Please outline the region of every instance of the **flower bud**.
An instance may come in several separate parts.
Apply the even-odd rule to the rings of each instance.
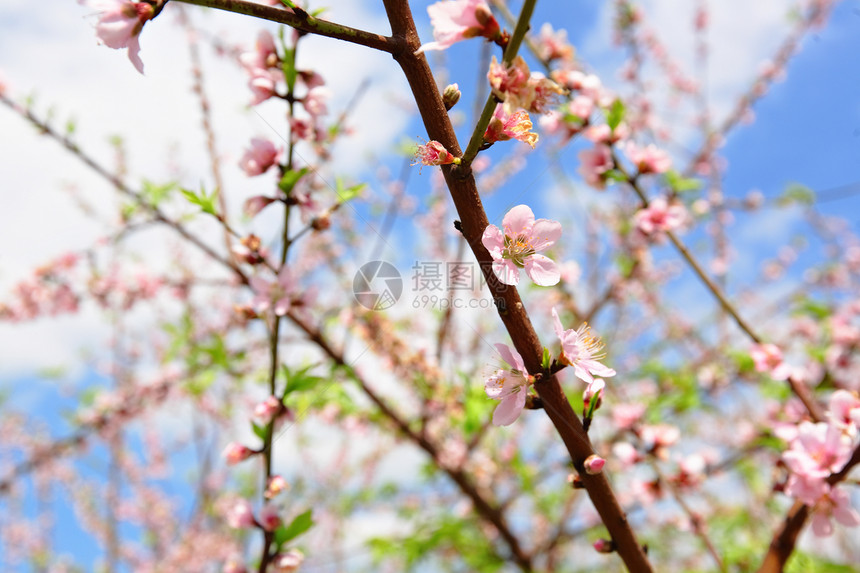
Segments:
[[[458,84],[454,83],[449,85],[444,89],[442,97],[446,110],[451,110],[461,97],[461,93],[459,89]]]
[[[230,442],[223,451],[223,455],[226,459],[228,465],[234,465],[248,458],[256,452],[243,445],[236,442]]]
[[[605,460],[595,454],[592,454],[585,460],[584,465],[587,474],[592,475],[596,475],[601,473],[603,468],[605,464]]]
[[[615,550],[615,545],[613,541],[604,539],[601,538],[594,542],[593,547],[600,553],[606,554],[611,553]]]

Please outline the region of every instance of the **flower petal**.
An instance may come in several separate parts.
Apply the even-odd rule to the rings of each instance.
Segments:
[[[504,247],[504,235],[500,229],[494,225],[489,225],[484,231],[482,237],[482,243],[487,249],[493,257],[495,259],[500,259],[502,251]]]
[[[519,281],[519,270],[513,262],[508,260],[494,260],[493,265],[493,269],[494,273],[503,284],[516,286]]]
[[[509,395],[504,398],[496,408],[493,415],[493,424],[497,426],[506,426],[512,424],[519,416],[525,404],[526,398],[526,393],[524,389],[520,391]]]
[[[561,338],[564,332],[564,329],[557,312],[553,306],[552,310],[552,314],[554,321],[554,328],[556,333],[559,338]]]
[[[505,216],[503,220],[503,225],[505,234],[512,237],[521,234],[530,234],[531,229],[535,221],[534,215],[531,209],[526,205],[519,205],[512,208]]]
[[[551,286],[557,284],[560,280],[560,271],[556,263],[547,257],[537,254],[527,257],[524,261],[524,267],[527,275],[531,278],[534,283],[540,286]]]
[[[554,244],[561,237],[562,231],[562,225],[556,221],[545,219],[538,219],[534,224],[532,228],[532,244],[537,251],[543,250]]]
[[[516,350],[503,343],[496,343],[494,346],[501,357],[511,368],[525,373],[525,369],[522,357]]]

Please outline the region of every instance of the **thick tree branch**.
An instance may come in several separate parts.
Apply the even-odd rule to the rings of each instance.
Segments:
[[[301,9],[279,8],[241,0],[173,0],[175,1],[237,13],[284,24],[308,33],[334,38],[390,53],[400,50],[402,43],[397,39],[341,25],[314,17]]]
[[[461,222],[462,232],[481,267],[501,318],[517,350],[523,357],[527,371],[535,373],[542,372],[541,360],[543,349],[516,289],[500,283],[492,271],[492,258],[481,242],[481,236],[489,223],[480,198],[473,175],[466,170],[456,173],[447,165],[442,170]],[[643,549],[637,542],[624,513],[603,474],[592,476],[584,472],[584,460],[594,452],[581,423],[571,407],[555,376],[546,376],[534,385],[549,416],[560,435],[595,507],[609,531],[621,557],[630,571],[643,572],[652,570]],[[402,0],[383,0],[395,36],[405,40],[405,48],[392,54],[403,70],[415,98],[430,139],[438,141],[457,157],[461,155],[460,147],[431,71],[424,55],[413,53],[421,46],[408,3]]]

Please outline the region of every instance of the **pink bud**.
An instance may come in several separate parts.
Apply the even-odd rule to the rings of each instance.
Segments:
[[[269,478],[267,488],[264,495],[268,499],[272,498],[289,487],[289,485],[283,477],[279,475],[274,475]]]
[[[584,465],[587,474],[592,475],[596,475],[601,473],[603,468],[605,464],[605,460],[595,454],[592,454],[585,460]]]
[[[248,176],[254,176],[262,174],[275,164],[279,153],[279,151],[271,141],[260,138],[252,138],[251,143],[251,147],[246,150],[239,163],[240,167],[245,171]]]
[[[267,531],[272,531],[281,525],[282,521],[279,515],[279,510],[273,505],[269,503],[266,503],[261,510],[259,517],[261,527]]]
[[[229,466],[230,465],[234,465],[248,458],[256,452],[243,445],[236,442],[230,442],[225,448],[222,454],[225,458]]]
[[[275,201],[275,199],[263,195],[251,197],[245,201],[243,209],[246,216],[252,218],[258,214],[266,207]]]
[[[249,502],[244,499],[238,499],[235,503],[228,511],[226,516],[226,520],[229,526],[235,529],[243,529],[251,526],[255,524],[252,508]]]
[[[606,554],[611,553],[615,550],[615,544],[610,540],[603,539],[601,538],[594,542],[593,547],[600,553]]]
[[[302,552],[296,549],[294,549],[276,556],[272,563],[272,565],[276,573],[292,573],[298,570],[298,568],[304,560],[304,556]]]
[[[281,410],[282,405],[279,399],[274,396],[269,396],[268,398],[255,406],[254,411],[254,417],[265,423],[270,422],[273,417]]]

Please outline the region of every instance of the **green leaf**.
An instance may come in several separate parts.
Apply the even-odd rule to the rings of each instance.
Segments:
[[[341,203],[345,203],[355,198],[360,196],[360,192],[367,186],[364,183],[345,188],[342,181],[339,177],[336,181],[336,191]]]
[[[285,45],[284,49],[285,53],[282,62],[282,68],[288,88],[288,92],[292,93],[294,89],[297,77],[297,69],[295,63],[296,56],[294,48],[287,48]]]
[[[282,4],[284,4],[286,7],[295,9],[297,7],[295,3],[291,0],[280,0]]]
[[[291,170],[286,172],[279,183],[279,187],[285,194],[289,195],[301,178],[309,172],[309,167],[304,167],[298,170]]]
[[[699,189],[702,184],[700,180],[691,178],[685,178],[675,170],[670,170],[665,173],[666,184],[674,191],[677,193],[681,193]]]
[[[310,529],[314,524],[312,517],[312,510],[309,509],[295,518],[289,526],[280,526],[275,532],[274,539],[279,551],[282,546]]]
[[[627,182],[628,178],[620,171],[617,169],[610,169],[604,173],[604,178],[608,181]]]
[[[199,207],[203,212],[217,217],[216,201],[218,194],[218,189],[214,190],[211,195],[206,195],[205,190],[201,187],[200,193],[198,194],[190,190],[181,187],[181,192],[189,202]]]
[[[253,433],[259,438],[264,441],[266,437],[266,428],[255,423],[251,421],[252,429]]]
[[[549,349],[545,347],[543,351],[542,362],[542,368],[547,371],[551,365],[551,355]]]
[[[307,374],[311,369],[317,366],[316,363],[293,372],[292,373],[286,365],[282,365],[282,369],[286,382],[286,387],[284,393],[284,397],[294,392],[300,392],[314,387],[324,380],[322,377]]]
[[[613,132],[623,120],[625,112],[625,107],[623,103],[620,99],[614,100],[609,109],[607,115],[607,123]]]
[[[806,186],[798,183],[791,183],[785,190],[782,195],[777,199],[777,203],[781,206],[787,206],[793,203],[804,205],[812,205],[815,201],[815,192]]]
[[[176,189],[177,185],[175,182],[170,182],[160,185],[145,179],[142,182],[141,193],[146,200],[148,204],[156,207],[166,199],[168,198],[172,191]]]

